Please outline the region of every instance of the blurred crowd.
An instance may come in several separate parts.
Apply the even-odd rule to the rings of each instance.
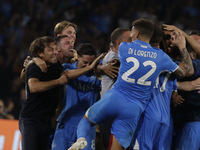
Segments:
[[[188,33],[192,30],[200,30],[200,17],[199,13],[200,7],[200,2],[196,0],[169,0],[165,1],[159,0],[111,0],[60,0],[55,1],[41,0],[0,0],[0,98],[4,105],[6,113],[13,115],[9,119],[13,118],[18,119],[20,108],[21,110],[21,103],[25,98],[24,83],[19,79],[19,75],[23,67],[23,60],[29,55],[29,45],[34,39],[40,36],[49,35],[53,36],[53,28],[59,21],[67,20],[78,25],[77,38],[75,46],[83,42],[88,42],[93,44],[96,48],[98,52],[103,52],[108,50],[110,39],[109,39],[111,31],[117,27],[131,28],[132,21],[138,18],[149,18],[155,25],[160,25],[164,23],[174,25]]]

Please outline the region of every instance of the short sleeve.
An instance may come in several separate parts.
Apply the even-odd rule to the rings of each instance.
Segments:
[[[163,52],[162,53],[162,57],[161,58],[163,70],[170,71],[170,72],[174,72],[179,66],[173,61],[172,60],[168,55]]]
[[[39,79],[43,76],[43,72],[41,70],[36,64],[33,64],[28,68],[27,73],[27,81],[31,78],[35,78]]]
[[[177,80],[176,78],[173,82],[173,91],[177,91]]]

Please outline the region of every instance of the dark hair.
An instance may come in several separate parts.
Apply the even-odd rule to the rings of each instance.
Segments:
[[[62,21],[60,22],[55,25],[54,32],[54,34],[55,38],[57,35],[62,33],[62,31],[70,26],[72,26],[76,31],[77,29],[77,25],[73,23],[66,21]]]
[[[186,41],[186,46],[188,53],[195,52],[193,48],[190,44],[190,43]]]
[[[190,35],[196,35],[200,36],[200,31],[198,30],[192,30],[190,33]]]
[[[161,28],[158,26],[154,25],[154,29],[152,37],[151,35],[150,43],[160,43],[162,39],[162,35],[163,35]]]
[[[36,39],[30,44],[30,48],[29,49],[31,53],[31,56],[34,57],[39,57],[39,53],[43,53],[46,46],[49,46],[50,43],[54,42],[54,41],[53,37],[47,36],[43,36],[45,37],[40,37]]]
[[[58,44],[61,40],[62,39],[66,37],[70,37],[67,35],[60,35],[62,36],[58,36],[53,39],[55,39],[55,43]]]
[[[142,18],[140,19],[135,20],[132,24],[133,25],[135,29],[139,31],[141,36],[144,36],[150,39],[153,33],[154,27],[154,26],[151,21],[147,19]]]
[[[95,55],[96,58],[97,53],[95,48],[89,43],[82,43],[84,44],[80,44],[76,50],[77,50],[77,54],[81,57],[83,55]]]
[[[116,46],[116,41],[122,38],[123,33],[129,31],[128,29],[122,28],[116,28],[111,34],[111,41],[114,46]]]
[[[171,35],[169,34],[165,34],[164,31],[162,36],[163,40],[170,40],[171,39]]]

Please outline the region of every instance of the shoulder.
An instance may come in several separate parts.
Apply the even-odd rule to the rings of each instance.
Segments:
[[[27,79],[32,78],[38,78],[38,79],[44,74],[38,66],[34,63],[32,64],[31,64],[27,70]]]
[[[155,52],[161,54],[159,55],[164,55],[169,57],[162,49],[153,47],[152,48]]]
[[[40,71],[41,73],[41,69],[34,63],[30,65],[27,70],[28,72],[35,71]]]
[[[114,51],[109,51],[103,59],[103,65],[105,62],[109,62],[114,59],[118,59],[118,53],[112,52]]]
[[[129,46],[135,42],[128,43],[126,42],[122,42],[119,46],[120,47],[125,47]]]
[[[66,70],[76,69],[77,61],[73,63],[66,63],[62,64],[62,65],[65,71]]]
[[[163,57],[167,58],[168,59],[173,60],[161,49],[157,48],[153,48],[156,52],[157,53]],[[161,59],[162,59],[162,58],[161,57]]]
[[[119,53],[124,53],[124,51],[128,51],[129,49],[129,48],[133,47],[134,43],[133,42],[131,43],[123,42],[119,45],[118,52]]]
[[[164,53],[163,50],[162,50],[158,48],[152,47],[155,51],[159,52]]]

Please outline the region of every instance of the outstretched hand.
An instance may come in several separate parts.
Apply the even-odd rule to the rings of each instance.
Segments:
[[[180,29],[177,27],[173,25],[171,25],[163,24],[164,30],[170,31],[173,32],[172,37],[172,44],[178,47],[185,47],[186,43],[185,36],[184,37],[184,32]]]
[[[200,77],[198,78],[197,79],[193,81],[193,84],[196,91],[197,89],[199,94],[200,93]]]
[[[106,74],[112,78],[116,78],[118,76],[119,70],[118,62],[120,62],[116,59],[114,59],[109,63],[107,64],[102,66],[101,68],[104,72]]]
[[[23,64],[24,68],[26,68],[31,59],[31,57],[29,56],[27,56],[26,59],[25,59]]]
[[[58,85],[63,85],[67,84],[68,80],[68,76],[65,72],[65,75],[64,72],[58,80]]]
[[[171,31],[173,32],[176,31],[182,32],[182,30],[173,25],[171,25],[163,24],[164,30]]]
[[[106,54],[107,53],[103,53],[95,59],[90,66],[91,69],[95,69],[99,63],[101,59],[103,59]]]
[[[42,72],[47,72],[47,67],[48,69],[46,62],[42,59],[38,57],[37,57],[33,58],[33,59],[36,65],[40,68]]]
[[[172,97],[172,102],[175,107],[178,105],[182,104],[185,100],[181,95],[176,95],[173,99]]]
[[[177,31],[175,30],[173,33],[173,37],[172,44],[176,46],[181,50],[183,47],[184,49],[186,45],[186,41],[185,38],[182,33],[183,32]]]

